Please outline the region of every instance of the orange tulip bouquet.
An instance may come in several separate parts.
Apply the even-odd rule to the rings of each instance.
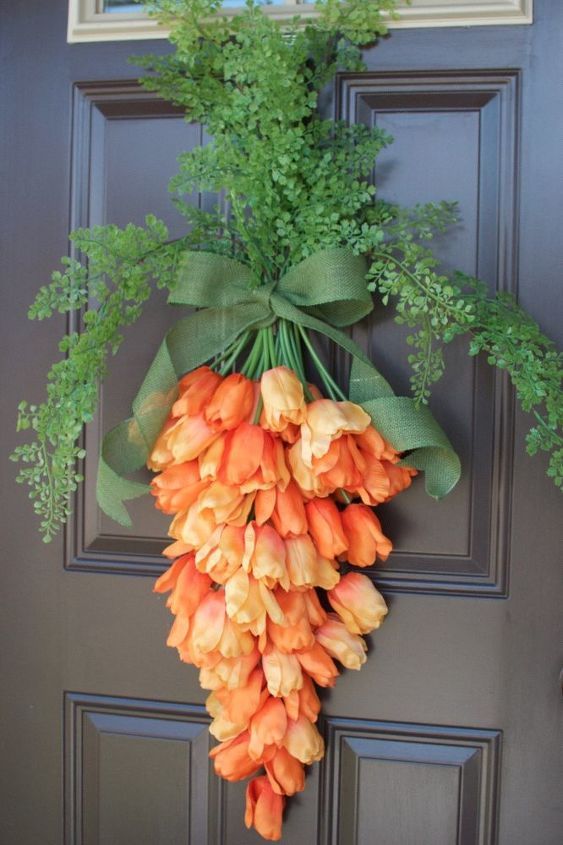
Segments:
[[[395,0],[317,0],[311,18],[278,22],[250,0],[240,15],[222,15],[219,0],[158,0],[153,11],[169,29],[173,50],[138,60],[148,72],[141,82],[184,109],[188,119],[205,125],[213,141],[180,157],[180,172],[170,183],[178,208],[187,220],[186,235],[171,241],[165,224],[149,215],[144,226],[100,226],[71,233],[73,252],[35,301],[29,316],[41,319],[55,312],[82,312],[81,326],[62,340],[63,359],[50,370],[47,401],[39,406],[20,403],[18,428],[33,430],[36,439],[14,451],[47,541],[66,520],[80,473],[82,427],[94,414],[108,354],[119,349],[122,328],[137,320],[153,286],[169,289],[169,304],[187,310],[165,337],[133,403],[133,413],[103,438],[96,493],[102,510],[121,524],[131,525],[125,502],[150,491],[158,508],[170,517],[169,567],[155,583],[175,618],[167,640],[183,661],[197,667],[217,745],[210,751],[217,774],[230,781],[248,778],[245,821],[266,839],[279,840],[286,797],[305,789],[305,767],[324,756],[318,688],[333,686],[342,668],[359,670],[366,661],[366,635],[379,627],[387,614],[386,602],[374,585],[374,574],[393,549],[376,513],[378,506],[409,487],[419,471],[429,494],[437,499],[451,491],[461,474],[458,457],[427,407],[430,386],[443,372],[442,347],[460,334],[471,333],[470,354],[486,351],[489,361],[508,371],[525,409],[536,413],[527,448],[552,452],[548,473],[562,484],[561,359],[530,318],[508,297],[488,298],[483,285],[462,275],[442,276],[427,241],[456,217],[451,203],[428,204],[409,211],[378,198],[372,179],[375,157],[391,140],[380,129],[323,119],[318,108],[319,95],[338,70],[358,72],[363,68],[361,49],[386,32],[385,17],[393,13]],[[395,305],[398,321],[410,327],[413,397],[398,396],[346,330],[374,309],[374,293],[380,306]],[[349,359],[349,372],[336,378],[325,356],[335,348]],[[193,204],[194,191],[222,198],[212,212]],[[148,468],[155,474],[150,483],[130,475]]]

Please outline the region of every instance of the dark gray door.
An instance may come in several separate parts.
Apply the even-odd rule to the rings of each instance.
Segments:
[[[252,845],[259,837],[243,829],[243,786],[221,786],[208,771],[207,719],[195,672],[179,663],[164,643],[170,620],[161,600],[150,593],[166,525],[147,500],[134,504],[135,531],[125,531],[100,516],[94,497],[95,457],[101,433],[123,417],[171,317],[159,301],[132,332],[102,392],[102,411],[86,433],[86,481],[65,539],[44,547],[37,533],[24,490],[12,484],[15,410],[19,398],[41,398],[46,367],[55,355],[64,320],[29,325],[26,308],[66,250],[69,226],[140,221],[148,210],[169,220],[173,234],[182,231],[165,191],[179,151],[204,142],[202,128],[185,124],[175,110],[138,88],[127,55],[145,50],[146,43],[66,45],[66,0],[3,2],[2,303],[3,498],[2,589],[2,845],[205,845]],[[463,457],[464,479],[452,496],[437,505],[416,484],[381,516],[397,547],[387,568],[374,576],[391,603],[389,619],[371,640],[370,660],[361,673],[349,673],[324,700],[327,759],[311,771],[305,793],[290,803],[283,842],[395,845],[555,845],[561,841],[560,756],[561,583],[557,544],[560,496],[545,475],[543,460],[526,458],[522,441],[529,420],[515,411],[508,385],[482,361],[470,361],[461,342],[449,350],[448,374],[436,390],[432,408]],[[333,99],[338,116],[384,126],[397,140],[380,162],[379,181],[385,196],[409,203],[438,199],[459,199],[463,222],[436,246],[446,265],[477,273],[494,288],[514,290],[547,332],[561,341],[561,200],[563,184],[563,8],[557,0],[536,0],[534,26],[399,30],[368,55],[369,73],[339,78]],[[399,392],[408,388],[405,347],[383,309],[356,333]]]

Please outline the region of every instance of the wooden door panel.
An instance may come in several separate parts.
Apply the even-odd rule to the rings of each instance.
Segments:
[[[329,752],[323,774],[322,788],[326,806],[331,808],[326,817],[325,841],[332,844],[355,842],[364,845],[419,845],[424,842],[434,845],[490,845],[495,842],[496,820],[499,792],[500,732],[445,728],[420,725],[327,718]]]
[[[375,179],[381,197],[407,205],[428,201],[455,200],[459,203],[459,223],[433,244],[446,270],[457,268],[486,280],[492,289],[515,290],[512,262],[516,232],[515,197],[517,190],[514,180],[519,120],[518,72],[512,71],[380,72],[341,77],[338,98],[343,119],[380,126],[391,134],[395,142],[379,157]],[[462,461],[464,477],[454,492],[438,505],[426,496],[421,484],[414,485],[403,497],[381,508],[382,516],[396,542],[395,551],[378,580],[388,589],[458,594],[505,595],[507,585],[508,523],[510,464],[504,457],[512,452],[511,405],[505,380],[493,372],[483,359],[468,359],[466,338],[451,343],[446,352],[447,368],[444,378],[433,389],[433,403],[437,417],[451,436]],[[408,329],[399,329],[383,310],[378,311],[353,332],[400,393],[409,393],[405,340]]]

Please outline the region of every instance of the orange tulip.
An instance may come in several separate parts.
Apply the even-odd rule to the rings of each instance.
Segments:
[[[321,708],[321,703],[317,693],[313,682],[307,673],[304,673],[303,680],[304,680],[303,687],[298,692],[298,714],[304,716],[311,722],[316,722]]]
[[[194,556],[191,554],[185,554],[176,559],[171,565],[156,581],[153,587],[153,592],[164,593],[174,588],[177,582],[178,577],[186,564]]]
[[[329,498],[314,498],[306,504],[306,511],[309,531],[320,555],[326,558],[333,559],[347,550],[347,540],[342,527],[341,515],[333,500]]]
[[[380,627],[388,609],[383,597],[376,589],[368,577],[358,573],[351,572],[343,576],[338,585],[332,590],[327,593],[330,603],[351,634],[364,634]]]
[[[348,542],[347,561],[355,566],[366,567],[372,565],[378,557],[383,561],[387,560],[392,548],[392,542],[383,535],[380,521],[370,508],[362,504],[350,504],[342,513],[342,525]]]
[[[241,492],[247,493],[262,490],[267,490],[277,485],[279,489],[285,490],[290,480],[290,474],[286,464],[283,443],[268,432],[263,431],[264,439],[260,458],[256,470],[240,483]]]
[[[235,738],[222,743],[211,750],[209,757],[214,760],[214,767],[216,774],[231,782],[242,780],[252,774],[260,768],[261,762],[251,758],[248,753],[248,746],[250,737],[247,730]]]
[[[213,371],[207,366],[202,366],[184,376],[178,383],[179,397],[172,407],[172,416],[176,418],[186,415],[195,416],[202,412],[222,380],[221,376]]]
[[[262,669],[258,667],[252,671],[245,684],[237,688],[231,690],[224,688],[217,689],[213,695],[228,719],[234,721],[238,719],[246,719],[247,723],[262,705],[264,677]]]
[[[321,399],[308,404],[306,421],[301,425],[301,446],[303,461],[309,467],[313,467],[313,458],[321,458],[327,453],[332,442],[344,433],[358,434],[366,430],[371,421],[369,416],[360,406],[348,401],[338,402],[328,399]]]
[[[170,514],[185,510],[194,502],[202,491],[208,486],[208,482],[201,480],[197,461],[191,461],[184,463],[170,466],[151,481],[151,492],[156,500],[155,504],[157,508],[165,513]]]
[[[412,477],[417,476],[417,470],[410,467],[400,467],[392,463],[383,461],[383,466],[389,478],[390,486],[388,498],[391,498],[409,487],[412,482]]]
[[[261,427],[242,421],[237,427],[229,431],[225,441],[225,447],[218,473],[219,479],[225,484],[239,486],[250,478],[259,468],[262,458],[266,433]]]
[[[266,429],[277,432],[283,432],[289,424],[300,424],[304,421],[306,414],[303,386],[293,371],[283,366],[279,366],[263,373],[260,384],[263,403],[263,411],[261,423]]]
[[[350,435],[344,435],[340,438],[332,442],[324,458],[313,460],[313,471],[316,476],[316,483],[322,489],[331,493],[338,489],[343,489],[353,493],[362,485],[363,479],[362,470],[359,465],[358,452],[354,437]]]
[[[286,734],[283,743],[289,754],[304,764],[309,765],[323,758],[324,752],[324,742],[315,725],[302,715],[295,721],[289,719],[288,721]]]
[[[264,674],[258,669],[253,672],[246,686],[230,691],[221,688],[211,693],[206,702],[206,708],[214,720],[209,729],[211,734],[220,741],[233,739],[247,729],[254,714],[261,709],[268,697],[267,691],[261,689]]]
[[[335,565],[330,561],[318,555],[312,540],[308,535],[301,535],[297,537],[286,537],[285,542],[287,554],[287,569],[291,583],[297,587],[320,587],[324,589],[330,589],[337,584],[340,577]]]
[[[165,574],[158,579],[154,587],[155,592],[165,592],[171,589],[172,591],[167,601],[167,605],[175,615],[181,613],[187,617],[191,617],[203,599],[209,591],[212,582],[208,576],[200,573],[196,569],[193,555],[189,554],[182,557],[182,566],[177,560]]]
[[[367,429],[358,435],[357,441],[360,449],[378,460],[394,461],[398,460],[398,453],[382,436],[371,424]]]
[[[314,681],[318,685],[324,687],[330,687],[334,686],[336,677],[338,677],[339,672],[330,656],[324,648],[316,641],[313,647],[296,653],[296,657],[304,670]]]
[[[373,506],[386,501],[390,496],[391,487],[390,482],[390,477],[383,462],[374,457],[368,455],[365,462],[366,467],[362,477],[362,486],[358,487],[357,492],[365,504]]]
[[[248,750],[249,756],[259,760],[262,756],[265,746],[274,745],[280,746],[287,730],[287,716],[285,707],[281,699],[270,696],[256,713],[252,717],[250,723],[250,740]]]
[[[271,695],[277,697],[284,697],[289,695],[291,691],[300,689],[304,683],[300,663],[295,655],[284,654],[271,644],[266,647],[262,656],[262,665],[268,689]]]
[[[267,775],[273,790],[277,794],[290,796],[303,790],[305,786],[304,768],[302,764],[288,752],[285,748],[282,747],[277,749],[273,757],[264,764]]]
[[[291,653],[298,650],[311,647],[315,640],[307,612],[307,606],[304,593],[295,591],[284,592],[281,588],[274,593],[285,618],[285,623],[281,625],[275,624],[269,619],[267,625],[267,632],[269,640],[275,645],[278,650],[284,653]]]
[[[257,524],[261,525],[270,519],[279,535],[286,538],[290,534],[305,534],[307,530],[307,521],[303,499],[301,492],[295,481],[290,481],[285,491],[278,487],[266,490],[258,490],[255,501],[255,512]]]
[[[270,841],[277,841],[281,839],[282,818],[284,806],[284,798],[273,790],[267,776],[260,776],[250,781],[247,787],[246,797],[245,823],[247,828],[254,827],[261,837]]]
[[[215,391],[204,412],[207,422],[216,430],[231,430],[250,417],[254,403],[254,390],[253,383],[240,373],[233,373],[225,378]]]
[[[348,669],[359,670],[366,661],[366,655],[367,647],[365,642],[360,636],[350,633],[344,624],[336,614],[330,614],[327,622],[316,630],[315,635],[317,642],[334,658],[338,660]]]

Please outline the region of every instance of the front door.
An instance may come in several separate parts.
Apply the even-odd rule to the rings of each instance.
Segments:
[[[219,783],[208,767],[208,721],[195,669],[182,665],[164,643],[170,620],[162,600],[151,593],[168,522],[144,499],[132,506],[135,529],[124,530],[101,515],[95,503],[95,464],[101,434],[123,418],[171,318],[158,297],[128,338],[102,391],[101,413],[86,431],[86,479],[65,538],[43,546],[24,489],[15,487],[7,454],[16,445],[15,410],[20,398],[42,399],[46,371],[64,329],[63,320],[31,325],[25,317],[29,303],[67,249],[68,228],[108,222],[140,222],[148,211],[168,220],[173,237],[182,231],[165,189],[179,152],[205,142],[204,131],[137,85],[128,54],[167,49],[163,41],[66,45],[66,0],[30,0],[3,6],[3,178],[4,186],[2,343],[4,423],[2,672],[3,766],[1,841],[4,845],[251,845],[260,839],[243,826],[244,786]],[[561,841],[560,754],[556,739],[561,713],[561,638],[557,636],[563,594],[557,557],[558,496],[541,459],[528,459],[522,442],[529,420],[516,410],[506,380],[481,360],[468,359],[464,340],[449,347],[447,374],[434,393],[432,408],[462,457],[464,478],[453,494],[438,504],[426,497],[420,483],[382,510],[382,520],[396,547],[389,564],[372,575],[391,605],[387,622],[370,640],[369,661],[360,673],[349,672],[323,700],[327,759],[310,770],[306,791],[290,803],[284,827],[284,845],[306,842],[339,845],[555,845]],[[446,266],[477,274],[495,289],[514,291],[549,335],[561,341],[560,297],[563,248],[559,220],[563,184],[562,5],[556,0],[536,0],[533,26],[397,30],[367,55],[368,73],[338,78],[332,99],[337,117],[383,126],[396,140],[378,162],[378,183],[383,195],[406,204],[444,199],[460,202],[461,223],[435,245]],[[405,345],[385,310],[379,307],[355,335],[399,393],[409,390]]]

